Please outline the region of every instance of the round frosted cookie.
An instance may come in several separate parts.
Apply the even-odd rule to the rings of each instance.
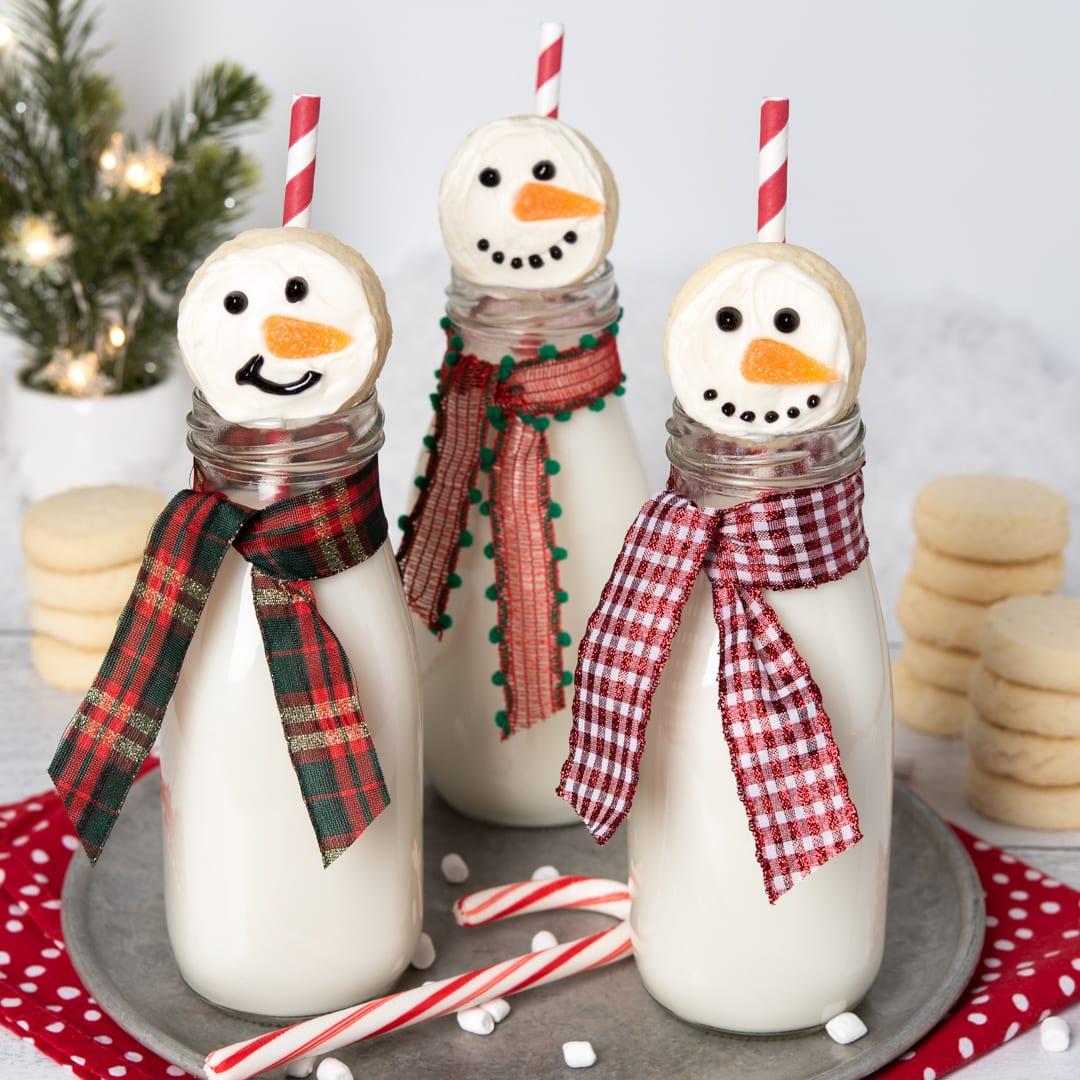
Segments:
[[[986,667],[1003,678],[1041,689],[1080,694],[1080,596],[1013,597],[989,608],[982,635],[982,660]]]
[[[110,644],[116,627],[118,613],[71,612],[39,604],[31,603],[29,612],[31,628],[38,633],[81,648],[102,650]]]
[[[945,649],[910,636],[904,642],[901,653],[901,660],[915,677],[934,686],[966,695],[971,672],[976,660],[975,654],[951,649]]]
[[[974,709],[989,722],[997,726],[1059,738],[1080,738],[1080,695],[1043,690],[1002,679],[989,670],[981,663],[975,663],[968,692]]]
[[[54,570],[82,572],[115,567],[141,558],[149,531],[165,504],[165,497],[157,491],[141,487],[117,485],[74,489],[54,495],[30,506],[23,522],[23,548],[29,560],[39,566]]]
[[[1025,784],[1011,778],[997,776],[986,771],[973,762],[969,762],[965,779],[965,792],[970,805],[980,813],[992,819],[1016,826],[1035,829],[1064,830],[1080,828],[1080,785],[1049,787],[1037,787]]]
[[[962,694],[934,686],[917,678],[902,660],[898,660],[892,667],[895,717],[910,727],[937,736],[956,736],[961,734],[972,713],[971,707],[966,697]]]
[[[988,610],[987,606],[946,596],[926,588],[908,577],[902,584],[897,607],[898,621],[906,633],[921,640],[943,648],[975,653],[979,652],[983,623]]]
[[[922,543],[917,543],[914,548],[910,573],[916,582],[938,593],[973,602],[988,604],[1011,596],[1053,593],[1060,589],[1064,581],[1064,560],[1060,553],[1025,562],[1005,563],[987,563],[944,554]]]
[[[1068,508],[1064,498],[1045,485],[1021,477],[985,475],[958,475],[938,478],[928,483],[919,491],[914,504],[914,527],[919,538],[938,551],[963,558],[999,563],[1019,562],[1043,558],[1061,552],[1068,539]]]
[[[973,712],[965,728],[965,736],[971,755],[981,768],[997,776],[1006,776],[1037,787],[1072,785],[1080,784],[1080,739],[1068,738],[1055,738],[996,727]]]
[[[31,657],[33,665],[39,676],[46,682],[61,690],[83,693],[91,686],[103,659],[104,650],[87,650],[41,635],[34,635],[31,640]]]
[[[126,602],[136,579],[140,565],[140,561],[135,561],[101,570],[78,573],[54,571],[28,562],[25,568],[26,589],[32,602],[73,612],[119,612]]]

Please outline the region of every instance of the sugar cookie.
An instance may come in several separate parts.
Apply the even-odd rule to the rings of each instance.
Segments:
[[[71,612],[39,604],[31,603],[29,612],[31,628],[37,633],[85,649],[103,649],[111,643],[116,627],[118,613]]]
[[[39,566],[54,570],[81,572],[114,567],[140,559],[151,527],[167,501],[160,492],[148,488],[116,485],[73,489],[49,497],[30,506],[24,518],[22,534],[23,547],[28,559]]]
[[[982,636],[982,658],[985,666],[1003,678],[1041,689],[1080,694],[1080,597],[1050,596],[1046,597],[1017,597],[1002,601],[989,609]]]
[[[1036,787],[1071,785],[1080,785],[1080,738],[1055,738],[996,727],[973,712],[965,727],[965,737],[972,756],[981,768],[998,776],[1006,776]]]
[[[910,727],[931,734],[942,736],[956,736],[961,734],[967,721],[972,714],[971,706],[964,695],[926,683],[914,676],[903,660],[898,660],[892,667],[895,717]]]
[[[909,636],[902,646],[901,659],[915,678],[938,687],[966,695],[972,669],[976,661],[975,654],[940,647]]]
[[[938,593],[978,603],[991,603],[1011,596],[1053,593],[1062,587],[1065,573],[1063,557],[1059,554],[1024,562],[1006,563],[987,563],[944,554],[922,543],[916,543],[912,556],[911,577],[920,584]]]
[[[35,634],[31,639],[31,657],[34,668],[44,681],[61,690],[83,693],[90,687],[97,674],[104,656],[104,649],[86,650],[46,636]]]
[[[102,570],[82,572],[58,572],[28,561],[25,567],[25,583],[31,601],[48,606],[74,612],[119,612],[126,602],[134,585],[140,565],[138,560]]]
[[[908,577],[902,584],[897,606],[898,621],[905,632],[923,641],[948,649],[977,653],[980,646],[982,628],[988,607],[946,596],[928,589]]]
[[[970,805],[978,812],[992,819],[1016,826],[1035,829],[1063,830],[1080,828],[1080,785],[1049,787],[1036,787],[1021,783],[1011,778],[997,776],[985,771],[973,762],[969,762],[965,779],[965,791]]]
[[[1047,486],[1021,477],[985,475],[958,475],[941,477],[930,482],[919,491],[914,504],[914,528],[920,539],[940,552],[968,559],[1008,563],[1039,559],[1061,552],[1069,538],[1068,511],[1065,499]]]
[[[975,710],[987,720],[997,726],[1059,738],[1073,737],[1080,738],[1080,695],[1037,689],[1000,678],[979,662],[973,668],[969,691],[970,699]]]

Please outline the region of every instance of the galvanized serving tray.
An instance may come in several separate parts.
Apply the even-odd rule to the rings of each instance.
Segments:
[[[599,1055],[593,1076],[706,1078],[738,1076],[743,1080],[847,1080],[867,1076],[911,1047],[953,1004],[972,975],[982,943],[985,916],[982,889],[962,846],[944,822],[904,785],[898,785],[895,803],[887,944],[882,972],[858,1010],[870,1033],[852,1046],[837,1046],[822,1031],[780,1038],[751,1038],[720,1035],[687,1025],[666,1012],[643,989],[631,960],[513,998],[513,1014],[488,1038],[463,1033],[451,1017],[438,1020],[338,1053],[365,1080],[402,1080],[421,1076],[487,1078],[566,1076],[560,1045],[567,1040],[590,1039]],[[266,1030],[213,1009],[186,988],[173,962],[164,925],[159,783],[155,773],[136,786],[97,869],[74,857],[63,890],[64,932],[72,960],[93,996],[120,1025],[151,1049],[198,1077],[206,1052]],[[466,891],[527,878],[536,866],[550,863],[565,872],[625,879],[625,848],[620,841],[598,848],[583,828],[528,830],[496,828],[461,819],[429,791],[426,818],[425,924],[439,951],[435,966],[427,972],[408,971],[402,987],[452,975],[527,951],[533,932],[548,927],[563,941],[611,923],[601,916],[558,911],[468,930],[456,927],[449,912],[452,900]],[[451,886],[441,878],[438,861],[448,850],[462,853],[472,870],[467,886]]]

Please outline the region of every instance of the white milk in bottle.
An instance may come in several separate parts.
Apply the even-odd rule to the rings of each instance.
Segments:
[[[196,992],[218,1006],[245,1014],[285,1017],[319,1013],[372,997],[391,986],[409,963],[421,926],[421,725],[418,669],[409,616],[391,549],[385,539],[374,553],[341,572],[311,582],[320,614],[343,646],[389,793],[391,803],[326,869],[288,752],[252,599],[251,568],[235,550],[227,551],[185,661],[166,723],[162,750],[166,902],[169,935],[182,975]],[[372,386],[389,344],[389,325],[380,284],[360,256],[328,236],[296,228],[252,231],[222,247],[194,277],[181,308],[180,339],[185,362],[199,386],[190,418],[190,444],[205,487],[251,508],[310,491],[354,474],[370,462],[382,444],[382,415]]]
[[[514,620],[521,607],[545,602],[521,587],[506,623],[499,614],[515,583],[500,581],[501,565],[495,558],[493,524],[529,522],[535,510],[526,484],[496,506],[492,479],[510,466],[504,457],[487,458],[469,480],[464,514],[436,517],[432,505],[445,506],[441,477],[425,454],[417,471],[422,494],[405,525],[399,560],[414,611],[424,685],[426,762],[436,789],[454,808],[473,818],[514,826],[545,826],[572,822],[572,812],[554,795],[571,720],[569,706],[576,643],[621,540],[624,524],[647,494],[643,470],[624,407],[615,346],[620,311],[612,267],[605,259],[615,224],[617,197],[609,168],[589,142],[565,124],[538,117],[521,117],[487,125],[470,135],[449,165],[439,195],[443,236],[454,267],[447,308],[448,355],[455,364],[482,364],[503,375],[507,387],[537,374],[567,371],[563,397],[586,395],[596,372],[573,375],[576,354],[610,355],[616,376],[570,408],[507,406],[489,413],[499,428],[485,432],[490,445],[510,426],[523,422],[546,437],[552,550],[558,579],[559,663],[553,674],[565,696],[565,708],[526,707],[529,686],[508,694],[500,645],[523,632]],[[437,528],[465,536],[452,566],[430,570],[417,548]],[[431,632],[434,611],[420,601],[423,577],[432,572],[449,581],[435,635]],[[451,458],[461,416],[455,412],[440,429],[438,418],[426,440],[434,455]],[[439,385],[446,410],[456,407],[445,360]],[[510,552],[506,572],[521,581],[528,571]],[[551,650],[551,641],[533,647]]]

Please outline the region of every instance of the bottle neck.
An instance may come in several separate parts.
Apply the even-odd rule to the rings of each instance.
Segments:
[[[591,277],[582,282],[558,289],[492,289],[476,285],[453,272],[447,291],[447,313],[463,343],[463,351],[495,364],[508,353],[520,361],[534,358],[540,345],[553,343],[560,351],[577,346],[583,335],[596,336],[619,317],[618,291],[612,265],[606,261]]]
[[[857,403],[844,418],[820,429],[786,436],[757,434],[736,439],[718,434],[686,415],[677,399],[666,427],[669,435],[665,450],[672,465],[675,491],[699,505],[726,507],[745,500],[758,493],[796,490],[835,482],[853,473],[863,465],[865,430]]]
[[[356,472],[378,452],[384,441],[384,416],[374,391],[354,406],[330,417],[308,420],[239,424],[223,420],[196,388],[188,418],[187,445],[195,459],[205,489],[224,492],[247,506],[262,506],[282,498],[311,491]]]

